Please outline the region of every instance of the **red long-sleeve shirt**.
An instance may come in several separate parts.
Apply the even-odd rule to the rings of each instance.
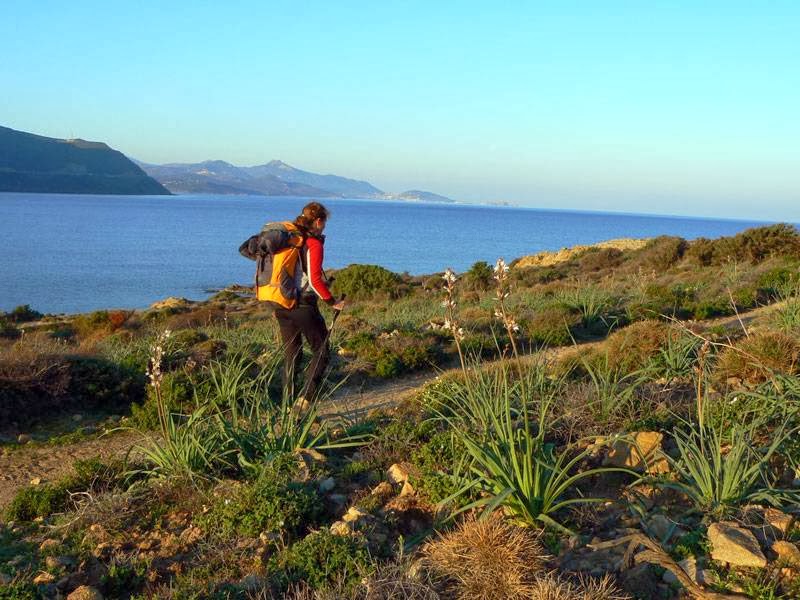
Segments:
[[[335,304],[333,296],[328,287],[322,267],[324,256],[324,240],[314,237],[309,236],[306,240],[304,262],[306,269],[305,278],[308,285],[319,298],[329,304]]]

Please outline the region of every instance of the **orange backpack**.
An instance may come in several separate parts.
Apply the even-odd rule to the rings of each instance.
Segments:
[[[294,223],[290,222],[267,223],[260,233],[250,238],[241,245],[239,250],[242,255],[256,261],[255,292],[257,300],[272,302],[284,308],[291,309],[296,306],[299,294],[296,283],[298,271],[302,269],[301,258],[301,250],[305,242],[305,236]]]

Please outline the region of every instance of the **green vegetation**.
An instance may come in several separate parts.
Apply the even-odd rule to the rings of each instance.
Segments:
[[[307,405],[280,390],[281,353],[274,321],[261,304],[228,292],[204,303],[177,302],[145,312],[102,311],[57,321],[41,317],[0,342],[0,420],[25,424],[44,417],[71,423],[74,412],[124,415],[119,429],[136,428],[148,438],[131,449],[126,464],[78,463],[75,475],[21,489],[6,510],[12,526],[0,522],[0,569],[8,598],[49,590],[31,582],[44,571],[69,592],[65,577],[89,582],[108,598],[452,598],[468,589],[516,589],[519,597],[623,598],[639,596],[630,571],[666,600],[687,594],[661,577],[670,560],[692,559],[718,582],[714,588],[758,598],[793,598],[800,589],[796,570],[777,558],[770,535],[796,545],[800,529],[778,513],[769,513],[785,530],[765,526],[768,508],[791,513],[800,499],[800,387],[797,294],[797,232],[781,226],[750,231],[726,240],[689,242],[659,237],[638,250],[591,249],[546,267],[519,268],[477,263],[465,274],[416,278],[368,266],[344,268],[336,281],[352,300],[336,325],[328,391],[347,377],[345,390]],[[750,529],[768,564],[754,571],[714,562],[711,524],[724,519]],[[380,381],[426,370],[431,374],[416,393]],[[646,534],[654,547],[625,543],[612,551],[602,546],[636,532]],[[33,450],[15,440],[20,427],[5,438],[10,460]],[[628,568],[620,561],[625,550],[658,569]],[[60,436],[74,441],[82,430],[75,424]]]

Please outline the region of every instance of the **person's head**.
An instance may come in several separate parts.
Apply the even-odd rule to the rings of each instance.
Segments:
[[[320,202],[311,202],[303,208],[302,212],[295,220],[295,224],[301,229],[309,233],[316,234],[321,234],[329,216],[329,212]]]

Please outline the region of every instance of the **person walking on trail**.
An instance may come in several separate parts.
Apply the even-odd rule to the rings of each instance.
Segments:
[[[331,306],[334,311],[341,311],[344,307],[344,299],[336,300],[330,291],[323,267],[325,237],[323,233],[330,213],[321,203],[311,202],[305,206],[294,222],[304,237],[300,260],[295,271],[295,286],[298,291],[297,304],[291,308],[276,306],[274,311],[279,327],[285,353],[283,376],[284,391],[293,399],[298,390],[296,386],[302,355],[302,338],[306,339],[312,351],[311,361],[306,371],[304,386],[295,404],[301,406],[316,399],[329,359],[328,329],[318,306],[319,299]]]

